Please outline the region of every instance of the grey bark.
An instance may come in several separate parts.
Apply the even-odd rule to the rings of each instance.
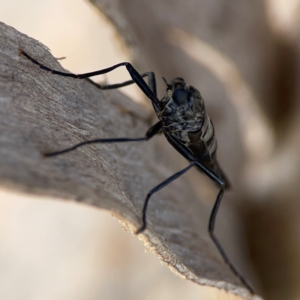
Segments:
[[[40,153],[62,149],[82,141],[100,137],[142,137],[149,126],[149,112],[144,108],[135,104],[117,91],[102,92],[87,81],[55,76],[41,69],[20,54],[19,50],[22,49],[43,64],[58,70],[63,70],[57,61],[41,43],[1,23],[0,28],[0,178],[1,188],[38,195],[42,198],[47,195],[57,199],[75,201],[108,210],[121,220],[126,228],[132,231],[141,224],[141,211],[146,192],[179,169],[173,166],[175,152],[161,136],[146,143],[139,143],[108,145],[91,145],[83,147],[71,153],[46,159]],[[186,278],[200,284],[218,287],[246,298],[250,295],[224,263],[207,235],[207,224],[211,206],[200,203],[188,182],[180,179],[154,196],[150,203],[148,215],[149,227],[141,237],[147,248],[157,254],[161,260]],[[210,189],[216,193],[215,187],[211,185]]]

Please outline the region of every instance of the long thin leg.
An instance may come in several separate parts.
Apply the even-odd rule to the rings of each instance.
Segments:
[[[225,182],[213,172],[201,163],[197,162],[196,164],[201,170],[221,187],[216,199],[210,216],[208,230],[211,238],[222,257],[225,262],[230,268],[233,272],[249,290],[252,294],[254,294],[254,290],[253,289],[250,285],[245,279],[240,272],[236,269],[223,248],[223,247],[216,236],[214,232],[215,224],[218,211],[222,201],[225,189]]]
[[[191,162],[187,167],[179,171],[168,178],[152,189],[150,191],[147,195],[145,200],[142,212],[142,219],[143,223],[141,227],[136,231],[136,234],[138,234],[142,232],[146,229],[147,224],[146,219],[146,213],[148,205],[149,200],[152,195],[157,192],[176,179],[185,173],[195,165],[195,162]]]
[[[71,147],[58,151],[46,153],[43,154],[44,157],[47,157],[54,156],[70,152],[80,147],[88,144],[105,143],[110,143],[127,142],[131,142],[146,141],[153,137],[155,135],[160,131],[162,126],[161,121],[160,121],[156,123],[156,124],[149,128],[144,137],[138,138],[112,138],[96,139],[83,142],[77,144]]]
[[[35,64],[39,66],[42,69],[57,75],[79,79],[83,79],[94,76],[108,73],[120,67],[125,66],[127,69],[132,79],[140,88],[151,101],[153,105],[155,110],[158,111],[159,109],[159,100],[156,94],[156,87],[154,73],[150,71],[148,77],[150,82],[153,81],[153,83],[148,83],[154,85],[150,88],[137,71],[129,62],[123,62],[107,68],[100,70],[92,72],[80,74],[75,74],[58,71],[47,67],[43,65],[36,60],[31,57],[26,53],[22,50],[20,50],[20,54],[25,56]]]
[[[216,218],[223,196],[225,187],[224,184],[221,188],[220,192],[219,192],[216,200],[211,213],[209,223],[209,233],[211,238],[219,251],[225,262],[230,268],[232,271],[241,281],[249,290],[252,294],[254,294],[254,290],[242,275],[234,266],[227,255],[221,244],[218,239],[214,233],[214,229],[216,220]]]
[[[195,161],[195,165],[211,179],[215,182],[220,186],[220,190],[215,201],[210,217],[208,229],[211,238],[226,264],[228,265],[233,272],[240,280],[249,290],[254,295],[254,290],[240,273],[239,273],[230,260],[218,239],[214,233],[214,229],[217,216],[218,210],[221,204],[225,188],[225,183],[223,179],[222,179],[215,173],[200,162]],[[165,133],[165,135],[168,140],[174,147],[176,149],[186,158],[191,161],[194,161],[193,153],[183,144],[178,141],[171,136]]]
[[[131,85],[132,84],[137,83],[133,80],[130,80],[119,83],[106,85],[104,84],[100,84],[93,81],[88,78],[85,79],[98,88],[102,90],[105,90],[116,89]],[[157,94],[156,85],[155,74],[152,72],[147,72],[139,75],[143,78],[148,76],[148,84],[149,88],[153,91],[156,96]]]
[[[116,89],[130,85],[136,83],[134,80],[130,80],[120,83],[105,85],[100,84],[96,83],[88,78],[87,79],[88,81],[97,87],[102,90],[115,89]],[[157,95],[157,92],[155,74],[152,72],[147,72],[139,75],[143,78],[146,77],[148,77],[148,85],[155,95]]]

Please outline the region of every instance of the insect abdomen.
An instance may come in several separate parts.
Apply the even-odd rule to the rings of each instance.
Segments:
[[[216,157],[217,145],[217,141],[215,135],[214,127],[212,122],[207,114],[206,114],[203,125],[198,135],[195,136],[195,133],[191,132],[188,134],[190,142],[187,146],[191,149],[198,161],[201,162],[223,179],[225,183],[225,187],[227,188],[231,187],[229,181],[219,165]]]

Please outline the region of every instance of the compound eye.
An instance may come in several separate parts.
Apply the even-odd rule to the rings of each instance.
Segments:
[[[181,105],[187,102],[187,94],[188,96],[186,89],[182,88],[177,88],[179,89],[176,89],[173,93],[172,97],[176,104]]]

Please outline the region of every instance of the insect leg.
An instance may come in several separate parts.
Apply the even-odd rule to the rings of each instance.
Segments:
[[[89,82],[97,87],[102,90],[115,89],[116,89],[130,85],[135,83],[135,81],[134,80],[130,80],[120,83],[105,85],[96,83],[88,78],[87,79]],[[148,76],[148,84],[149,88],[153,91],[155,95],[157,95],[156,86],[155,74],[152,72],[147,72],[139,75],[143,78],[147,76]]]
[[[226,264],[229,266],[232,271],[249,290],[253,295],[254,293],[253,288],[249,284],[240,273],[239,273],[230,260],[218,239],[214,233],[214,229],[217,215],[223,196],[225,189],[225,183],[223,179],[222,179],[215,173],[203,164],[196,160],[192,152],[183,144],[167,133],[164,133],[167,139],[173,147],[187,159],[190,161],[194,161],[194,165],[196,166],[203,172],[212,180],[220,186],[220,190],[218,194],[213,208],[210,217],[208,229],[211,238]]]
[[[47,157],[54,156],[70,152],[80,147],[88,144],[105,143],[110,143],[127,142],[131,142],[146,141],[148,140],[158,133],[161,129],[162,125],[161,126],[161,121],[160,121],[156,123],[156,124],[149,128],[144,137],[138,138],[113,138],[95,139],[79,143],[71,147],[58,151],[46,153],[43,154],[44,157]]]
[[[44,70],[60,76],[69,77],[77,79],[83,79],[94,76],[108,73],[120,67],[125,66],[129,73],[132,79],[140,88],[144,93],[151,101],[156,111],[160,110],[159,109],[159,100],[156,95],[156,88],[155,86],[152,90],[143,79],[143,78],[132,65],[128,62],[123,62],[107,68],[92,72],[85,73],[81,74],[75,74],[58,71],[47,67],[37,61],[22,50],[20,50],[20,54],[23,55],[37,65]],[[148,76],[150,81],[153,80],[155,85],[155,78],[153,73],[150,71]]]
[[[230,260],[223,247],[216,236],[214,232],[215,224],[217,215],[223,196],[225,189],[225,182],[213,172],[200,162],[196,162],[195,164],[210,178],[217,183],[220,187],[221,188],[218,194],[216,199],[210,216],[208,230],[211,238],[218,250],[226,264],[229,266],[232,271],[249,290],[252,294],[254,294],[254,290],[253,289],[245,279],[234,266],[232,262]]]
[[[146,213],[150,197],[161,189],[185,173],[191,168],[195,165],[195,162],[190,162],[190,164],[185,168],[179,171],[168,178],[152,189],[150,191],[147,195],[145,200],[142,212],[142,219],[143,223],[141,227],[136,231],[136,234],[138,234],[142,232],[146,229],[147,224],[146,219]]]

